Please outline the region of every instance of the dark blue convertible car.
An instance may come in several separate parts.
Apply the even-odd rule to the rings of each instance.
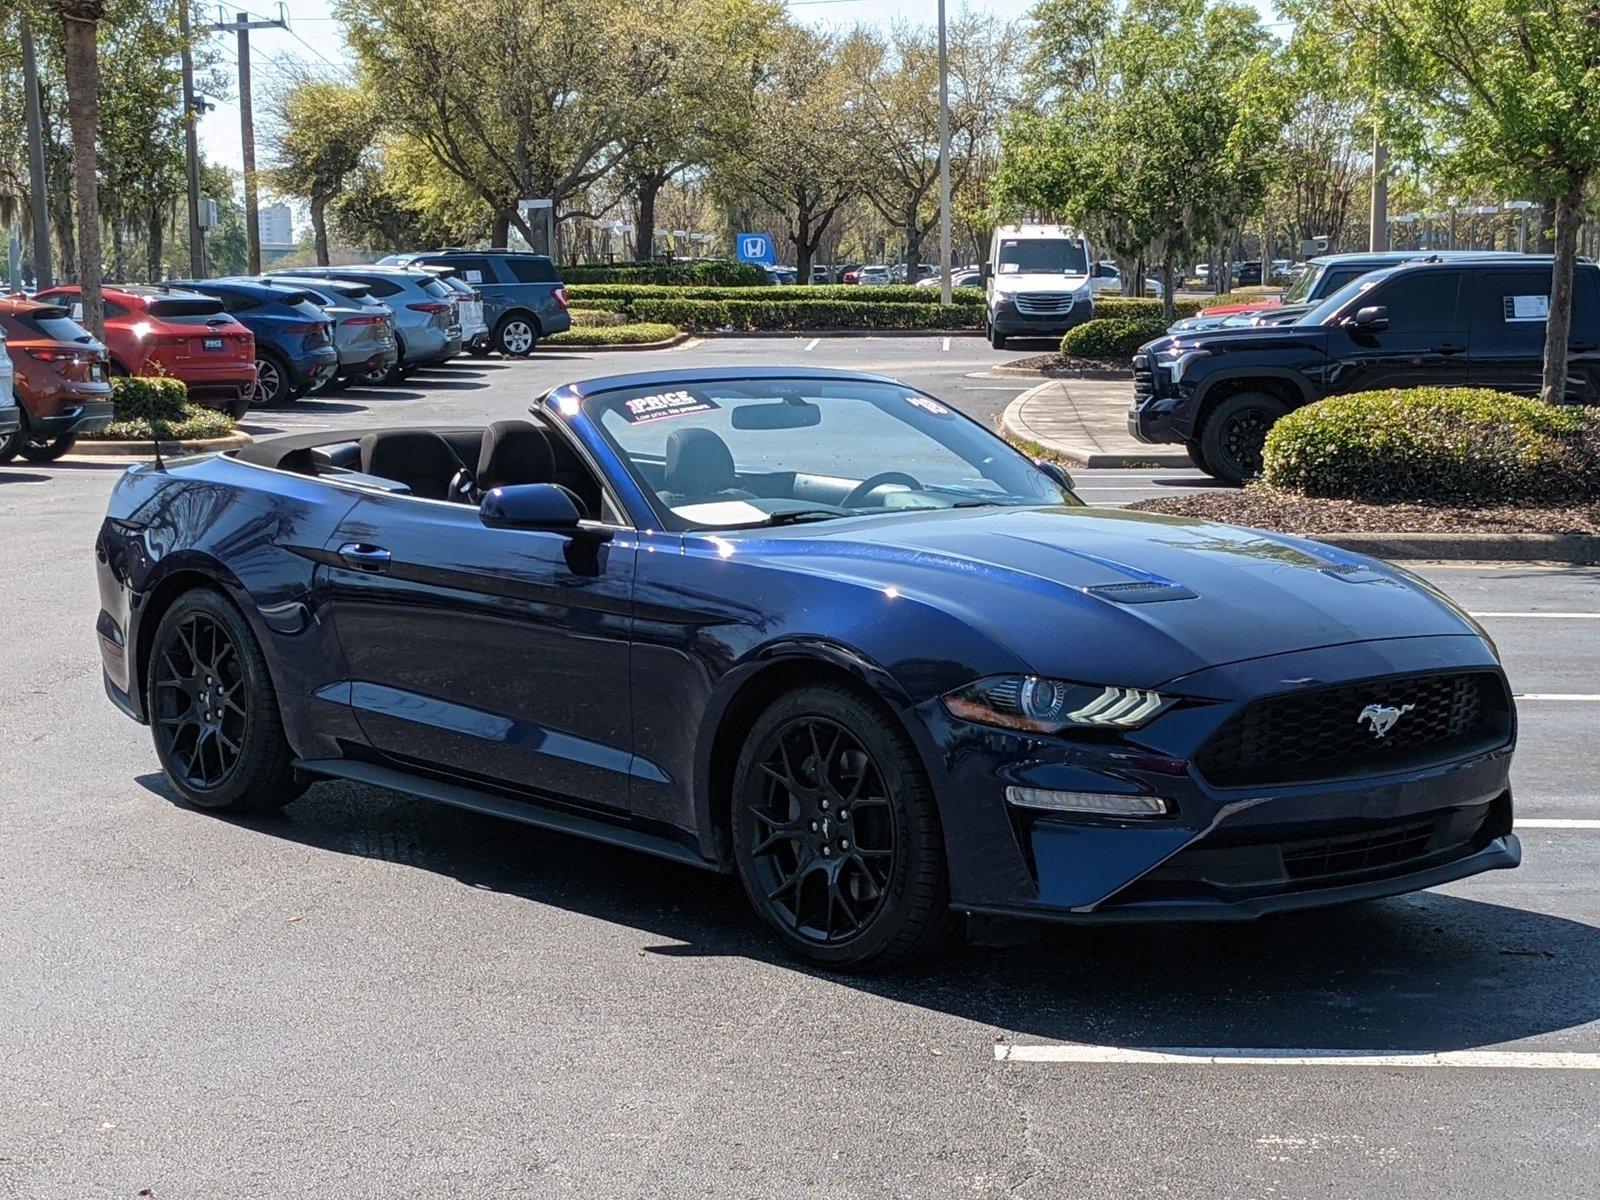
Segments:
[[[170,782],[194,806],[221,811],[275,810],[324,777],[363,781],[738,874],[759,914],[794,952],[835,967],[887,964],[932,947],[957,911],[1078,920],[1235,918],[1397,894],[1519,862],[1508,782],[1516,715],[1494,647],[1479,627],[1428,584],[1394,567],[1299,539],[1181,519],[1082,506],[1061,470],[1034,462],[937,399],[886,378],[811,369],[660,371],[564,385],[535,402],[528,417],[476,428],[377,429],[285,437],[125,474],[99,536],[99,639],[110,698],[152,732]]]

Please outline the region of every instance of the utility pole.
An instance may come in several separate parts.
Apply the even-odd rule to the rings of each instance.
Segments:
[[[187,217],[189,248],[189,267],[191,278],[200,279],[206,276],[203,238],[199,218],[199,172],[197,134],[197,124],[200,114],[194,91],[193,68],[190,41],[189,0],[176,0],[180,36],[183,97],[185,120],[185,145],[187,188]]]
[[[952,303],[952,230],[950,164],[950,145],[946,0],[938,0],[939,112],[939,136],[940,140],[939,179],[940,214],[939,221],[941,252],[941,303],[947,306]]]
[[[1387,149],[1379,133],[1375,133],[1372,154],[1372,170],[1369,242],[1369,252],[1387,251],[1390,247],[1387,223]]]
[[[36,288],[43,289],[54,284],[47,200],[48,196],[44,156],[41,101],[34,42],[25,11],[21,17],[21,44],[24,74],[25,102],[34,250],[34,272]]]
[[[215,32],[235,31],[237,38],[239,78],[239,105],[241,117],[241,139],[243,155],[245,214],[249,274],[260,274],[261,258],[258,197],[257,193],[249,43],[249,31],[260,29],[287,29],[287,23],[283,16],[283,6],[280,2],[278,19],[251,19],[248,13],[237,12],[235,22],[216,22],[207,28]]]

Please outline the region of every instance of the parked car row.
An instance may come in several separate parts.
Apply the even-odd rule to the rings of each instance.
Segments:
[[[1140,348],[1134,357],[1134,400],[1128,416],[1129,431],[1141,442],[1183,444],[1197,467],[1226,482],[1239,483],[1259,473],[1266,434],[1276,420],[1295,408],[1335,394],[1412,386],[1471,386],[1532,395],[1540,389],[1553,260],[1550,256],[1480,252],[1401,252],[1385,255],[1337,255],[1316,259],[1280,305],[1264,306],[1254,315],[1261,323],[1177,328]],[[1581,261],[1574,282],[1567,402],[1600,404],[1600,266]]]
[[[104,288],[105,328],[103,343],[82,328],[81,288],[68,284],[26,295],[0,297],[0,331],[6,353],[0,357],[0,463],[19,456],[46,462],[67,452],[78,436],[104,428],[112,418],[110,377],[160,374],[183,381],[192,401],[242,418],[252,405],[283,405],[316,391],[351,386],[390,386],[422,367],[446,362],[462,352],[526,356],[544,336],[570,328],[565,289],[549,256],[511,252],[443,250],[391,256],[379,264],[289,268],[257,276],[171,281],[158,285],[110,285]]]

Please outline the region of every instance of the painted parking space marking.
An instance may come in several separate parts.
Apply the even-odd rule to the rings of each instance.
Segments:
[[[1513,825],[1517,829],[1537,828],[1548,829],[1589,830],[1600,830],[1600,819],[1548,818],[1516,818]]]
[[[1528,611],[1516,612],[1506,611],[1504,612],[1474,612],[1469,615],[1481,619],[1496,618],[1519,619],[1523,618],[1538,619],[1600,620],[1600,612],[1560,612]]]
[[[1595,702],[1600,701],[1600,694],[1566,693],[1515,693],[1513,699],[1532,701],[1583,702]]]
[[[1086,1044],[1018,1045],[998,1042],[993,1048],[995,1061],[1043,1064],[1106,1064],[1214,1066],[1368,1067],[1581,1070],[1600,1070],[1600,1053],[1552,1051],[1497,1051],[1475,1050],[1431,1052],[1409,1052],[1307,1048],[1280,1049],[1260,1048],[1156,1048],[1146,1049]]]
[[[805,352],[813,351],[817,346],[822,338],[819,337],[814,337],[804,348]]]
[[[947,353],[951,348],[951,338],[947,336],[942,339],[942,350]]]

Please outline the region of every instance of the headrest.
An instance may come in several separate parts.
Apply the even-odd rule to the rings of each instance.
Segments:
[[[463,465],[443,437],[430,430],[396,430],[368,434],[360,440],[360,459],[363,473],[403,483],[418,497],[446,500],[451,479]]]
[[[525,421],[509,420],[491,424],[483,435],[477,467],[476,481],[480,491],[485,492],[499,486],[552,481],[554,474],[554,457],[545,431]]]
[[[701,428],[683,428],[675,431],[668,437],[665,448],[664,482],[666,491],[682,496],[708,496],[732,488],[736,481],[733,457],[725,442],[712,430]]]

